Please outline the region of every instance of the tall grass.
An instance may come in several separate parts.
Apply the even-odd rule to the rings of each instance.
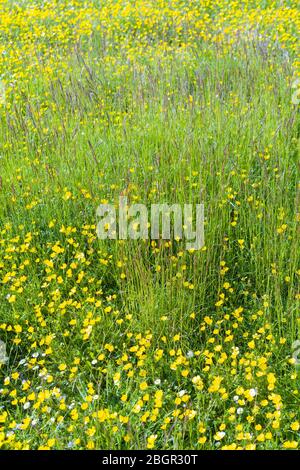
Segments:
[[[296,224],[299,207],[299,113],[291,101],[293,74],[290,57],[279,47],[268,48],[262,41],[240,41],[225,52],[219,46],[200,42],[193,48],[155,58],[152,52],[131,62],[116,48],[116,62],[105,63],[105,39],[95,33],[87,45],[80,44],[69,54],[65,75],[45,83],[37,74],[1,118],[1,293],[1,338],[8,347],[9,362],[0,368],[6,377],[18,372],[21,378],[4,382],[1,400],[8,417],[3,427],[5,448],[42,446],[90,448],[151,448],[151,435],[155,435],[155,448],[215,448],[226,445],[275,449],[299,437],[290,427],[300,410],[297,380],[291,358],[293,341],[297,338],[297,310],[299,306],[299,235]],[[205,247],[199,251],[187,252],[183,241],[101,241],[95,236],[96,207],[105,200],[117,204],[120,194],[127,195],[130,202],[205,203]],[[7,436],[7,422],[21,423],[13,441]],[[36,393],[34,398],[19,384],[18,380],[30,380],[29,391]],[[50,390],[50,399],[36,398],[41,390]],[[222,385],[213,387],[215,377],[222,377]],[[162,402],[154,397],[159,389],[164,393]],[[247,390],[255,390],[255,398],[250,399]],[[24,425],[25,416],[30,416],[31,424]],[[225,438],[216,434],[226,428]],[[17,388],[17,398],[10,393]],[[196,382],[200,375],[203,387]],[[30,410],[23,408],[29,400]]]

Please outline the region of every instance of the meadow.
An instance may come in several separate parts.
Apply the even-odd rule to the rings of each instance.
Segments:
[[[0,448],[5,449],[297,449],[300,438],[300,379],[293,344],[300,339],[299,324],[299,229],[300,71],[299,48],[300,14],[297,0],[105,0],[0,0],[0,341]],[[205,208],[205,245],[199,250],[186,250],[184,240],[99,240],[96,233],[96,210],[100,203],[118,204],[119,196],[125,194],[131,203],[203,203]]]

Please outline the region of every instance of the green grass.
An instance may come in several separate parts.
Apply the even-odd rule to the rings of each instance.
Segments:
[[[8,414],[2,431],[14,430],[14,438],[3,436],[4,448],[51,446],[57,448],[93,446],[106,449],[146,448],[148,436],[156,435],[155,448],[171,449],[218,448],[216,432],[227,428],[220,446],[234,444],[243,447],[254,443],[257,448],[279,448],[287,441],[299,441],[299,433],[289,428],[299,417],[299,382],[291,360],[292,342],[298,338],[297,317],[299,306],[299,236],[297,229],[299,162],[299,111],[291,102],[293,71],[287,55],[279,48],[266,49],[262,44],[240,42],[225,54],[217,46],[200,44],[192,50],[170,53],[157,60],[150,53],[132,64],[116,49],[116,64],[99,61],[102,43],[96,34],[89,43],[68,56],[68,71],[62,79],[43,82],[37,74],[9,110],[1,115],[1,292],[1,339],[6,343],[10,361],[0,369],[1,375],[12,378],[2,386],[1,405]],[[97,205],[105,199],[116,204],[120,194],[127,194],[130,202],[205,203],[205,248],[195,253],[186,252],[184,242],[160,243],[98,240],[95,231]],[[200,421],[206,429],[206,442],[198,442]],[[254,400],[242,396],[245,390],[258,389]],[[204,386],[197,389],[191,378],[200,375]],[[210,389],[215,377],[223,377],[220,388]],[[80,405],[93,395],[98,395],[84,411]],[[162,403],[154,403],[157,390],[164,391]],[[59,243],[64,252],[52,255],[55,244]],[[42,390],[50,390],[50,398],[37,397]],[[181,389],[186,401],[174,404]],[[70,405],[78,410],[78,419],[72,419]],[[141,412],[135,407],[145,396]],[[62,226],[77,229],[64,234]],[[140,383],[147,381],[147,390],[140,390]],[[28,416],[32,419],[27,428],[23,421]],[[22,380],[31,381],[25,391]],[[17,296],[11,304],[6,295]],[[11,376],[14,372],[21,374],[15,381]],[[277,378],[273,390],[271,373]],[[104,420],[98,410],[107,410]],[[60,371],[59,364],[66,364],[66,370]],[[15,325],[22,326],[22,332],[15,331]],[[44,265],[52,258],[53,267]],[[149,410],[149,418],[140,419]],[[78,273],[85,273],[79,282]]]

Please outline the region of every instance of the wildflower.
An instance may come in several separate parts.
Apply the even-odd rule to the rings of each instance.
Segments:
[[[156,438],[157,440],[157,435],[151,434],[153,435],[150,435],[147,439],[147,448],[149,449],[153,449],[155,444]]]
[[[288,449],[296,449],[298,446],[298,442],[294,441],[285,441],[283,444],[283,448]]]

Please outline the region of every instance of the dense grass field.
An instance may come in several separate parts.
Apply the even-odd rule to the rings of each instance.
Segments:
[[[298,320],[299,312],[299,142],[300,128],[297,80],[300,76],[299,45],[300,16],[296,1],[244,0],[131,0],[46,0],[0,1],[0,345],[0,448],[7,449],[264,449],[298,448],[300,433],[300,379],[293,344],[300,336]],[[205,245],[201,250],[187,251],[183,240],[98,240],[96,233],[96,209],[100,203],[118,204],[119,195],[126,195],[131,203],[203,203],[205,208]]]

